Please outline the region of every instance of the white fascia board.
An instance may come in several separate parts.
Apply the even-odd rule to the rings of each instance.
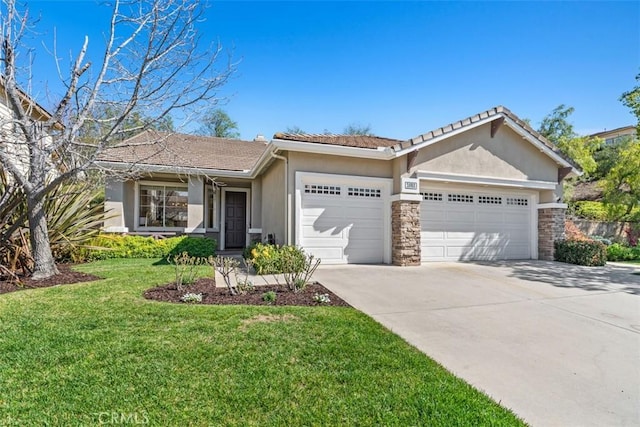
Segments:
[[[255,178],[258,174],[262,172],[262,170],[267,163],[273,158],[270,154],[277,150],[273,144],[269,143],[267,147],[253,167],[250,172],[250,178]]]
[[[452,137],[500,118],[501,117],[505,117],[501,114],[496,115],[488,117],[459,128],[428,140],[416,144],[401,150],[395,152],[395,157],[399,157],[404,155],[408,153],[431,145],[441,141]]]
[[[336,155],[351,157],[386,160],[390,160],[396,157],[391,148],[381,147],[377,149],[370,149],[332,145],[328,144],[302,142],[274,139],[271,143],[275,147],[279,149],[290,151],[310,153]]]
[[[95,164],[102,167],[120,170],[132,170],[146,172],[165,173],[169,173],[187,175],[202,175],[220,177],[252,178],[251,170],[236,171],[202,168],[193,168],[165,165],[143,164],[135,164],[119,162],[105,161],[99,161]]]
[[[505,119],[505,124],[507,125],[517,133],[532,144],[542,152],[564,167],[570,167],[572,170],[572,174],[578,176],[583,174],[570,163],[555,152],[545,144],[540,141],[519,125],[507,116],[503,116]]]
[[[547,181],[517,180],[491,177],[470,175],[465,175],[445,173],[421,171],[417,171],[416,175],[419,179],[424,180],[449,183],[456,183],[502,187],[510,187],[540,190],[555,190],[557,183]]]

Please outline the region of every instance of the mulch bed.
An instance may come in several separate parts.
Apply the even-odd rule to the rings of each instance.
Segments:
[[[152,300],[185,304],[179,299],[186,293],[201,293],[203,298],[201,304],[232,305],[262,305],[285,306],[337,306],[350,307],[350,305],[320,284],[316,282],[308,285],[304,290],[297,293],[291,291],[284,285],[261,285],[255,286],[254,290],[244,295],[231,296],[226,287],[216,287],[213,278],[201,278],[185,291],[178,291],[174,283],[157,287],[147,290],[144,294],[145,298]],[[315,293],[329,295],[330,303],[320,303],[313,300]],[[269,291],[273,291],[277,294],[275,302],[267,302],[263,300],[263,294]]]
[[[0,277],[0,294],[12,292],[27,289],[42,288],[75,283],[92,281],[102,279],[93,275],[75,271],[71,269],[72,265],[68,264],[60,264],[57,266],[60,273],[59,274],[47,279],[39,280],[33,280],[29,278],[20,277],[20,283],[9,281],[2,277]]]
[[[213,278],[201,278],[185,291],[178,291],[174,283],[153,288],[146,291],[144,297],[151,300],[184,304],[180,299],[186,292],[195,293],[202,293],[203,299],[200,304],[233,305],[263,305],[286,306],[337,306],[350,307],[349,304],[317,282],[308,285],[303,291],[296,293],[290,290],[284,285],[261,285],[255,286],[254,290],[244,295],[231,296],[226,287],[216,287]],[[19,283],[11,282],[0,276],[0,294],[28,289],[43,288],[76,283],[100,280],[100,277],[72,270],[72,264],[59,264],[58,269],[61,273],[48,279],[37,280],[21,277]],[[276,294],[276,302],[267,302],[262,299],[263,293],[273,290]],[[329,295],[330,303],[320,303],[313,300],[315,293]]]

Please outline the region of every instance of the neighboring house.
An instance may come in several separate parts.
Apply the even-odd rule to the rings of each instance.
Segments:
[[[636,138],[637,134],[637,128],[634,126],[626,126],[606,131],[608,130],[593,134],[588,136],[593,137],[597,137],[603,139],[607,145],[613,144],[621,141],[628,138],[632,139]]]
[[[27,175],[30,168],[29,147],[25,143],[20,131],[15,128],[18,126],[15,119],[16,115],[10,106],[9,99],[2,77],[0,77],[0,153],[9,162],[17,168],[18,172]],[[52,139],[49,132],[45,126],[45,122],[51,119],[51,114],[39,104],[23,91],[19,91],[20,100],[24,109],[28,113],[32,125],[38,126],[37,130],[42,134],[42,143],[46,145],[51,143]],[[53,175],[56,170],[51,163],[50,173]],[[62,129],[61,123],[54,126],[58,130]],[[2,168],[2,158],[0,158],[0,168]],[[9,175],[11,181],[14,178]]]
[[[113,215],[104,225],[108,232],[171,232],[205,234],[217,238],[220,249],[241,248],[256,239],[299,245],[327,263],[393,263],[399,265],[416,265],[423,261],[525,259],[553,259],[553,241],[564,236],[565,205],[561,203],[563,178],[580,174],[576,167],[561,155],[554,146],[507,109],[497,107],[405,141],[369,136],[275,134],[272,141],[241,141],[148,131],[128,141],[132,146],[113,149],[103,154],[101,166],[118,169],[133,169],[141,175],[138,180],[109,179],[106,189],[106,208]],[[139,144],[160,141],[152,145]]]

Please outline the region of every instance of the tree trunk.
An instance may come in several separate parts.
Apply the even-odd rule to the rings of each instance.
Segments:
[[[27,197],[28,211],[28,218],[30,233],[30,239],[32,255],[34,262],[34,269],[32,279],[38,280],[47,278],[55,275],[59,273],[54,260],[51,250],[48,232],[48,227],[44,207],[44,202],[41,198],[37,199],[31,197]]]

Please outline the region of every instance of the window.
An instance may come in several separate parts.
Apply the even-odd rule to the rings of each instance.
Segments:
[[[188,192],[187,187],[166,185],[140,185],[140,212],[138,226],[143,227],[180,228],[187,227],[188,205]]]
[[[443,194],[441,193],[426,192],[422,192],[420,193],[425,201],[442,201],[443,199]]]
[[[373,188],[364,188],[348,187],[348,195],[357,197],[376,198],[381,198],[381,190]]]
[[[520,197],[521,198],[515,197],[507,197],[506,199],[506,203],[507,205],[516,206],[528,206],[528,200],[529,199]]]
[[[458,194],[448,194],[448,202],[453,202],[470,203],[474,203],[474,196],[472,195]]]
[[[218,193],[209,185],[207,185],[206,194],[206,212],[207,216],[206,221],[206,229],[213,229],[217,230],[219,226],[218,213]]]
[[[339,186],[320,185],[310,184],[306,184],[303,191],[307,194],[317,194],[336,195],[341,195],[341,190]]]
[[[478,196],[478,203],[481,204],[490,204],[494,205],[498,204],[502,204],[502,197],[498,196]]]

